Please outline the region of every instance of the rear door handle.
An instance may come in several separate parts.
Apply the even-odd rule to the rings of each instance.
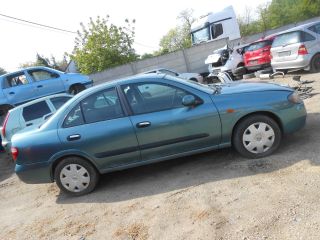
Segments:
[[[15,92],[9,92],[10,96],[11,95],[15,94]]]
[[[68,141],[72,141],[77,140],[81,138],[81,135],[79,134],[74,134],[67,137],[67,139]]]
[[[143,122],[141,122],[136,124],[137,127],[139,128],[143,128],[147,127],[151,125],[151,123],[147,121]]]
[[[34,124],[32,123],[28,123],[26,124],[27,128],[28,126],[32,126]]]
[[[42,85],[38,85],[37,88],[42,88],[44,86]]]

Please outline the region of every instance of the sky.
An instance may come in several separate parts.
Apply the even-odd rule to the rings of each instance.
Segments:
[[[267,2],[267,0],[196,0],[186,0],[182,1],[164,0],[160,1],[148,0],[118,0],[114,1],[106,0],[60,0],[50,1],[30,0],[26,1],[20,0],[5,0],[1,2],[0,13],[1,14],[75,32],[80,29],[80,22],[88,23],[90,16],[94,19],[98,16],[110,15],[110,22],[119,26],[124,24],[126,18],[136,20],[135,27],[136,31],[135,43],[134,47],[138,54],[151,53],[159,48],[159,41],[170,29],[176,26],[178,22],[177,17],[182,10],[187,9],[193,9],[195,18],[210,12],[214,12],[230,5],[233,6],[237,15],[241,15],[245,10],[246,6],[254,10],[258,5]],[[46,57],[54,56],[57,60],[61,60],[65,52],[71,53],[74,46],[74,41],[76,34],[68,33],[39,27],[13,20],[0,16],[0,67],[10,72],[18,69],[20,64],[28,62],[35,61],[37,53]]]

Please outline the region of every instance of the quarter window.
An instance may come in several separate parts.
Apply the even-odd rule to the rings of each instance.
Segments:
[[[68,101],[71,97],[66,97],[66,96],[64,97],[55,97],[50,99],[51,102],[54,106],[56,110],[60,108],[64,103]]]
[[[312,26],[308,29],[318,34],[320,34],[320,24],[317,24]]]
[[[124,92],[128,102],[134,114],[141,114],[151,112],[161,111],[175,108],[184,107],[182,104],[182,99],[184,96],[189,94],[187,91],[171,86],[163,84],[153,83],[146,83],[142,84],[132,84],[123,86],[122,89]]]
[[[51,113],[51,111],[49,107],[46,102],[47,101],[43,101],[24,107],[23,110],[23,114],[22,112],[23,117],[26,122],[41,118],[46,115],[50,113]]]
[[[65,128],[77,126],[84,124],[84,121],[80,106],[79,104],[73,108],[67,116],[65,120],[63,125]]]

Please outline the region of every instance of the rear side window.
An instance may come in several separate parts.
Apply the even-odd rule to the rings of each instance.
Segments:
[[[302,32],[302,40],[303,42],[312,41],[316,39],[315,37],[310,34],[306,32]]]
[[[262,41],[254,43],[249,46],[246,51],[253,51],[263,48],[272,44],[272,41],[270,40],[265,40],[267,41]]]
[[[72,98],[70,97],[54,97],[56,98],[51,98],[50,100],[54,106],[56,110],[58,109],[66,102],[70,99]]]
[[[41,118],[45,115],[46,115],[52,112],[51,111],[49,107],[46,102],[47,101],[43,101],[24,107],[23,112],[22,114],[24,119],[26,122]]]
[[[81,101],[81,106],[86,123],[90,123],[109,120],[119,118],[124,116],[122,109],[116,90],[112,88],[93,94],[85,99]]]
[[[320,23],[315,25],[314,25],[308,28],[310,30],[318,34],[320,34]]]
[[[296,32],[291,32],[283,34],[276,36],[273,42],[272,47],[284,46],[301,42],[301,31],[294,31]]]
[[[77,126],[84,124],[84,121],[81,109],[79,104],[78,104],[71,110],[65,119],[63,125],[64,128],[72,127]]]
[[[23,73],[18,73],[11,75],[6,78],[7,81],[5,81],[5,86],[3,87],[7,88],[14,87],[16,86],[28,84],[27,78],[26,77],[24,73],[22,72]]]

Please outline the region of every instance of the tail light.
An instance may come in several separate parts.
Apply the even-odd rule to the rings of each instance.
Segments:
[[[6,137],[6,127],[9,117],[10,113],[8,112],[3,123],[2,132],[3,137]]]
[[[307,47],[306,49],[305,45],[301,45],[298,50],[298,55],[304,55],[308,54]]]
[[[11,152],[13,160],[16,161],[17,157],[18,159],[18,155],[19,153],[18,148],[14,147],[11,147]]]

